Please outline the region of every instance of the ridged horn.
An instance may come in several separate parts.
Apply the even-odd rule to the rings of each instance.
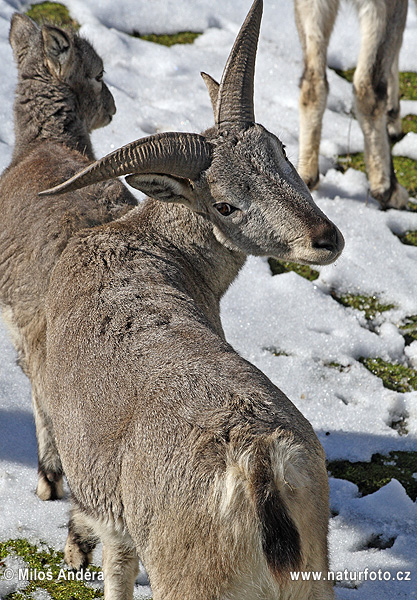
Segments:
[[[40,193],[39,195],[45,195],[58,194],[76,190],[92,184],[130,174],[149,173],[165,174],[193,180],[197,179],[203,170],[207,169],[211,163],[211,146],[202,135],[188,133],[166,132],[137,140],[126,145],[93,163],[63,183]]]
[[[263,0],[255,0],[239,32],[229,56],[221,79],[215,120],[217,126],[222,127],[232,124],[238,124],[244,126],[255,122],[253,97],[254,93],[254,78],[256,54],[263,8]]]

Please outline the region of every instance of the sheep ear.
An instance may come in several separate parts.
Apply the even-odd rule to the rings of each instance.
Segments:
[[[15,13],[12,18],[9,36],[9,40],[16,60],[19,65],[21,59],[27,55],[29,46],[34,37],[38,35],[39,31],[38,27],[30,18],[23,14]]]
[[[196,201],[194,189],[190,180],[161,174],[133,174],[126,177],[126,182],[133,187],[141,191],[151,197],[164,202],[177,203],[181,203],[192,209],[195,209]]]
[[[42,28],[42,35],[47,66],[52,74],[60,79],[64,79],[68,71],[72,61],[73,50],[71,40],[66,32],[58,28],[47,25]]]

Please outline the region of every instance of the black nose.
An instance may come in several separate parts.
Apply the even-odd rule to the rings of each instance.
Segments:
[[[344,245],[342,236],[336,227],[330,222],[326,221],[319,224],[316,228],[312,238],[312,248],[317,249],[325,250],[332,252],[341,251]]]

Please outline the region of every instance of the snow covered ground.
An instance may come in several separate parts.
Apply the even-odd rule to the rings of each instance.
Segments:
[[[324,123],[321,151],[322,183],[314,196],[321,209],[342,229],[346,242],[345,252],[335,265],[319,268],[320,278],[312,283],[293,273],[272,277],[266,260],[251,257],[222,302],[222,316],[227,338],[242,355],[257,365],[285,392],[312,423],[330,459],[369,460],[373,453],[417,449],[417,392],[401,393],[390,391],[357,360],[361,357],[377,357],[406,364],[417,363],[417,341],[407,348],[397,326],[404,317],[417,314],[417,247],[403,245],[395,234],[417,229],[417,212],[380,211],[374,201],[368,200],[366,176],[351,170],[344,175],[331,168],[334,155],[363,149],[361,131],[351,116],[352,98],[350,85],[329,70],[330,93]],[[72,14],[82,25],[81,34],[91,40],[105,61],[105,78],[115,97],[118,112],[110,126],[92,135],[97,157],[131,140],[160,131],[173,130],[201,132],[213,122],[208,94],[199,72],[203,70],[219,78],[232,43],[250,5],[250,0],[119,0],[115,8],[114,0],[65,0]],[[375,571],[376,580],[337,587],[337,600],[372,600],[417,598],[417,507],[396,479],[375,493],[361,498],[354,483],[331,478],[330,558],[333,571]],[[21,536],[38,543],[41,539],[61,550],[65,542],[68,502],[43,503],[36,498],[36,444],[28,383],[15,363],[15,355],[4,327],[0,325],[0,540]],[[255,79],[255,107],[257,120],[280,136],[292,161],[297,161],[298,117],[298,83],[302,68],[291,0],[266,0]],[[9,20],[14,10],[25,10],[30,3],[18,0],[0,0],[0,170],[8,165],[13,147],[12,101],[16,75],[8,39]],[[359,43],[355,11],[351,5],[343,5],[329,48],[329,65],[346,68],[354,66]],[[378,317],[374,331],[368,330],[363,314],[340,305],[329,295],[332,289],[338,293],[373,294],[396,307]],[[190,29],[204,32],[193,45],[168,48],[130,37],[126,32],[171,32]],[[417,19],[415,5],[411,2],[400,62],[400,69],[417,71]],[[409,133],[393,152],[417,159],[417,135]],[[384,540],[395,538],[392,547],[381,550],[367,548],[368,542],[380,535]],[[15,582],[0,580],[0,598],[17,587]],[[144,577],[135,589],[135,597],[150,596]],[[404,418],[408,433],[400,436],[391,423]],[[396,581],[397,571],[411,571],[411,581]],[[407,101],[403,114],[417,113],[417,102]],[[378,569],[389,574],[392,579],[379,581]],[[327,364],[335,362],[347,367],[340,371]]]

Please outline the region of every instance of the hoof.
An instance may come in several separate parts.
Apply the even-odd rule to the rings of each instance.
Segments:
[[[376,192],[371,191],[371,195],[380,203],[382,209],[385,210],[392,208],[400,210],[404,209],[407,207],[409,199],[409,195],[406,189],[397,183],[396,183],[395,187],[382,193]]]
[[[39,473],[39,477],[36,492],[37,496],[43,501],[62,499],[64,497],[63,480],[62,474],[48,473]]]
[[[92,560],[92,553],[97,544],[98,540],[95,538],[83,539],[78,535],[71,531],[71,523],[70,526],[70,530],[66,542],[64,552],[64,560],[70,568],[77,571],[86,569]]]
[[[401,117],[400,119],[399,115],[399,111],[389,111],[387,117],[387,129],[389,137],[391,142],[397,141],[403,137]]]
[[[310,191],[311,191],[317,188],[319,184],[320,178],[319,172],[312,176],[306,175],[304,175],[300,172],[299,174],[307,186]]]
[[[77,570],[77,571],[86,569],[91,562],[92,558],[92,551],[88,552],[84,552],[70,534],[67,539],[64,551],[64,559],[70,569]]]
[[[391,130],[388,128],[388,130],[389,140],[391,144],[394,144],[400,141],[404,136],[404,135],[401,129],[398,133],[395,129]]]

